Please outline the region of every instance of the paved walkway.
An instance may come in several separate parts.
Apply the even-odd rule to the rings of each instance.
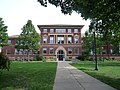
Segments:
[[[72,66],[67,63],[69,62],[58,62],[57,72],[56,74],[55,83],[53,89],[54,90],[117,90],[113,88],[112,87],[107,85],[108,84],[105,84],[94,78],[88,75]]]

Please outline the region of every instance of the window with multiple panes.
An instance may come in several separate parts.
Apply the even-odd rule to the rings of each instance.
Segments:
[[[64,44],[64,37],[57,37],[58,44]]]
[[[74,48],[74,50],[75,54],[79,54],[79,48]]]
[[[54,33],[54,29],[50,29],[50,33]]]
[[[74,33],[78,33],[78,29],[74,29]]]
[[[10,54],[10,49],[6,49],[6,55],[9,54]]]
[[[23,51],[23,49],[20,49],[19,51],[19,55],[22,55]]]
[[[75,36],[74,39],[74,43],[78,43],[79,41],[77,40],[79,40],[78,36]]]
[[[72,54],[72,48],[68,48],[68,54]]]
[[[47,29],[43,29],[43,33],[47,33]]]
[[[56,33],[66,33],[66,29],[56,29]]]
[[[43,43],[47,43],[47,37],[43,37]]]
[[[47,52],[47,48],[43,48],[43,54],[46,54]]]
[[[54,54],[54,48],[50,48],[49,51],[50,49],[49,53],[51,54]]]
[[[19,53],[17,49],[15,49],[15,53],[13,54],[18,54]]]
[[[50,44],[53,44],[54,42],[54,37],[50,37]]]
[[[72,36],[68,36],[68,43],[72,43]]]
[[[72,31],[72,29],[68,29],[68,33],[71,33]]]
[[[24,51],[25,56],[28,52],[28,50],[26,48]]]

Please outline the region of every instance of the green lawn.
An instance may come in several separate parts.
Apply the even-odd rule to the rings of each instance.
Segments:
[[[0,90],[52,90],[53,88],[54,82],[56,71],[57,63],[53,62],[14,62],[10,64],[12,65],[11,66],[10,71],[2,70],[0,74]]]
[[[80,61],[79,64],[71,64],[74,66],[90,75],[102,81],[103,82],[104,82],[112,86],[113,87],[114,87],[119,90],[120,90],[120,61],[111,61],[99,62],[99,71],[95,71],[95,69],[94,71],[95,65],[93,61]]]

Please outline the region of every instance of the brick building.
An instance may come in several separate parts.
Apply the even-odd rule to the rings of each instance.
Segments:
[[[46,58],[53,58],[57,60],[62,60],[76,58],[79,54],[80,56],[82,52],[81,37],[81,30],[83,27],[83,25],[38,25],[38,27],[40,30],[41,35],[41,39],[40,43],[41,45],[40,53],[38,55],[40,56],[44,56]],[[16,48],[15,50],[16,38],[19,36],[10,36],[8,40],[8,44],[9,44],[8,46],[4,46],[2,49],[2,53],[6,54],[9,58],[13,60],[18,59],[18,60],[21,59],[27,59],[27,56],[24,50],[23,52],[23,49],[20,49],[19,53]],[[30,57],[32,60],[36,55],[37,54],[35,54],[31,52]]]
[[[69,59],[76,58],[77,56],[82,54],[81,36],[81,30],[83,27],[83,25],[38,25],[39,30],[40,28],[41,36],[41,46],[42,46],[40,50],[41,55],[47,58],[56,58],[58,60],[64,61],[65,59]]]

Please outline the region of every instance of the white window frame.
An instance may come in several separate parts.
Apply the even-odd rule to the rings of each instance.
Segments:
[[[78,29],[74,29],[74,33],[78,33]]]
[[[47,48],[43,48],[42,52],[43,54],[47,54]],[[44,53],[44,50],[46,50],[46,53]]]
[[[54,29],[50,29],[50,33],[54,33]]]
[[[49,47],[49,52],[50,54],[54,54],[54,48],[50,48]],[[53,53],[51,53],[51,49],[53,50]]]
[[[43,33],[47,33],[48,31],[48,29],[43,29]]]
[[[68,33],[72,33],[72,29],[68,29]]]
[[[50,37],[50,44],[54,44],[54,37]]]

